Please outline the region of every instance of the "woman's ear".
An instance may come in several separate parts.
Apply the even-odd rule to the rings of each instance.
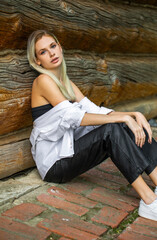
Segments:
[[[40,60],[39,60],[36,58],[35,60],[36,64],[40,66],[41,64]]]

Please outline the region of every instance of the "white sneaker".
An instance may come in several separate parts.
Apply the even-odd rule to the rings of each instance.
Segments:
[[[148,204],[145,204],[143,200],[140,201],[139,210],[138,212],[139,216],[153,220],[157,221],[157,199],[155,200],[150,204],[146,205]]]
[[[154,192],[157,196],[157,185],[154,191]]]

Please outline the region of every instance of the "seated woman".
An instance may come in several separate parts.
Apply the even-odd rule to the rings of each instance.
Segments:
[[[32,104],[33,128],[30,138],[32,146],[32,154],[42,179],[49,182],[62,183],[66,182],[101,163],[109,156],[114,163],[140,196],[141,198],[139,209],[139,215],[149,219],[157,221],[157,187],[154,193],[149,187],[142,178],[141,174],[145,171],[149,176],[155,185],[157,186],[157,144],[152,137],[152,132],[149,124],[143,115],[139,112],[117,112],[104,107],[98,107],[87,98],[82,93],[74,83],[70,81],[67,75],[65,62],[62,48],[56,37],[52,34],[44,30],[39,30],[32,33],[28,40],[27,57],[31,66],[41,74],[33,81],[31,104]]]

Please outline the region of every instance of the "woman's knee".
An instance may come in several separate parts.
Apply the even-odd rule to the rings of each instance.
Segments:
[[[111,133],[116,136],[118,135],[118,136],[122,134],[125,130],[124,131],[123,123],[111,123]]]
[[[125,147],[125,144],[133,137],[131,137],[129,132],[128,131],[127,126],[122,123],[114,123],[112,124],[111,125],[110,134],[109,138],[111,142],[115,143],[115,142],[121,145],[122,143]]]

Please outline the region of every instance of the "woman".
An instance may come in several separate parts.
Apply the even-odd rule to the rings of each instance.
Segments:
[[[154,183],[157,186],[157,144],[152,137],[152,132],[150,126],[144,116],[138,112],[116,112],[111,109],[97,106],[84,96],[74,83],[70,81],[66,73],[66,67],[61,46],[55,36],[43,30],[39,30],[32,33],[29,38],[27,52],[30,65],[41,74],[33,81],[31,104],[32,104],[33,128],[30,138],[32,145],[32,154],[42,179],[49,182],[63,183],[70,180],[100,163],[109,156],[115,164],[141,197],[139,212],[140,216],[157,221],[157,187],[155,189],[154,193],[144,181],[141,175],[144,170]]]

